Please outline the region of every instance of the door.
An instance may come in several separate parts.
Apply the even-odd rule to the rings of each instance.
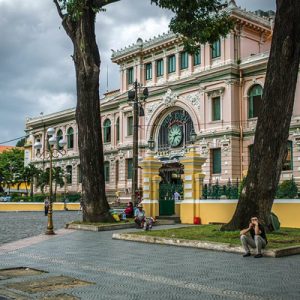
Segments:
[[[159,190],[159,216],[170,216],[175,214],[175,201],[173,196],[176,191],[180,194],[182,200],[183,192],[183,185],[181,177],[183,173],[183,166],[179,163],[174,163],[170,164],[165,164],[160,170],[160,175],[162,179],[160,183]]]

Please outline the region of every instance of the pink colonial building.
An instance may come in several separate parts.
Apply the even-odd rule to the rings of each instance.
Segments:
[[[185,156],[192,141],[191,134],[196,133],[196,138],[193,142],[196,150],[205,161],[202,169],[205,175],[203,183],[216,182],[226,185],[228,181],[241,180],[247,173],[256,124],[257,115],[259,110],[272,36],[273,15],[246,11],[236,6],[233,0],[226,8],[235,22],[234,30],[213,44],[199,45],[199,53],[191,55],[184,51],[181,37],[170,32],[145,41],[139,38],[135,44],[113,52],[112,61],[120,66],[120,89],[107,93],[101,101],[101,109],[107,190],[108,195],[113,199],[117,191],[124,201],[130,198],[132,173],[133,115],[132,105],[128,101],[128,91],[133,89],[133,84],[135,80],[149,90],[149,97],[141,103],[145,115],[139,117],[139,160],[142,161],[148,148],[148,140],[154,140],[154,154],[162,165],[158,172],[161,184],[160,199],[166,199],[171,186],[182,193],[182,178],[185,171],[181,161]],[[31,153],[28,160],[41,167],[48,167],[49,163],[46,159],[42,160],[36,156],[36,150],[32,147],[37,140],[44,141],[45,127],[54,127],[57,137],[68,137],[67,156],[55,159],[54,164],[67,170],[67,192],[81,191],[80,166],[77,142],[77,126],[75,120],[75,108],[46,116],[28,119],[26,123],[26,130],[31,133],[27,149]],[[295,107],[290,129],[290,138],[287,146],[289,150],[282,173],[282,180],[293,178],[300,183],[300,92],[298,83],[295,98]],[[139,187],[143,186],[143,170],[139,169]]]

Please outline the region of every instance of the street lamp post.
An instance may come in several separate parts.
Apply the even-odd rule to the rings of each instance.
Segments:
[[[53,201],[52,177],[52,165],[53,157],[55,157],[56,158],[65,154],[65,150],[62,148],[66,145],[66,142],[62,139],[59,140],[59,146],[63,149],[55,148],[54,149],[54,145],[58,142],[57,141],[55,134],[55,130],[52,128],[48,128],[47,130],[47,134],[49,137],[48,141],[49,145],[49,149],[47,151],[46,147],[43,152],[38,155],[44,157],[46,154],[49,158],[50,163],[49,178],[49,205],[48,216],[47,229],[45,233],[47,235],[54,235],[55,233],[53,229],[53,211],[52,207]],[[42,143],[38,141],[34,144],[34,149],[41,149],[42,147]]]
[[[136,80],[134,83],[134,90],[128,91],[128,101],[133,103],[133,148],[132,171],[133,171],[132,178],[132,193],[131,197],[132,201],[136,206],[137,202],[138,180],[138,133],[139,120],[139,116],[144,116],[144,111],[141,102],[146,100],[148,96],[148,87],[144,88],[143,92],[143,96],[139,97],[139,88],[142,86]]]

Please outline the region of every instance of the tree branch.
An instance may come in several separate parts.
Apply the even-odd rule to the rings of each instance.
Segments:
[[[60,6],[57,0],[53,0],[54,4],[55,3],[58,13],[62,20],[64,18],[64,14],[63,14]]]
[[[119,2],[121,0],[94,0],[93,3],[94,6],[98,8],[101,8],[105,6],[115,2]]]

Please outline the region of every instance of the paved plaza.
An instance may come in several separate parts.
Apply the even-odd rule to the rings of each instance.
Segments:
[[[169,246],[137,243],[111,239],[113,231],[99,232],[60,230],[56,236],[47,238],[37,237],[26,239],[33,244],[27,242],[26,247],[15,250],[0,250],[0,269],[16,267],[27,267],[49,272],[36,275],[6,279],[0,279],[0,300],[2,290],[2,299],[59,299],[59,295],[64,294],[66,298],[61,299],[300,299],[300,255],[277,259],[271,258],[254,259],[253,257],[243,258],[239,255],[235,254]],[[22,282],[41,280],[45,283],[55,279],[61,275],[77,279],[91,284],[48,291],[25,292],[17,289],[19,284],[21,289]],[[19,295],[23,298],[7,298],[8,291]],[[8,285],[18,282],[15,289]],[[27,282],[25,286],[30,286]]]
[[[0,212],[0,245],[10,242],[29,237],[38,235],[46,231],[47,223],[47,218],[42,211],[40,212]],[[54,229],[63,228],[66,223],[75,220],[79,220],[81,217],[81,211],[79,215],[77,211],[54,211],[53,216]]]

